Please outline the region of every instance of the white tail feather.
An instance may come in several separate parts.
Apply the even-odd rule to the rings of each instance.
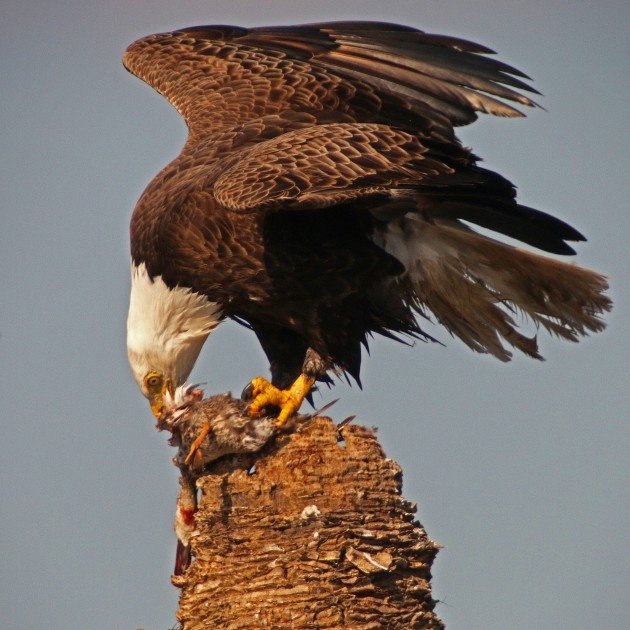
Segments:
[[[407,271],[401,281],[414,308],[424,315],[428,309],[453,334],[459,337],[475,351],[491,354],[503,361],[508,361],[512,354],[502,346],[501,340],[531,356],[540,359],[536,339],[521,334],[513,317],[519,311],[551,333],[572,341],[591,332],[602,331],[605,325],[598,316],[611,309],[611,302],[604,292],[608,287],[604,276],[572,264],[509,246],[471,231],[444,224],[429,224],[416,214],[409,214],[402,218],[388,223],[387,228],[375,236],[375,241],[404,264]]]

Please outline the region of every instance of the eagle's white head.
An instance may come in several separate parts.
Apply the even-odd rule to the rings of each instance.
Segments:
[[[172,397],[176,388],[184,384],[190,373],[207,337],[222,320],[222,312],[220,306],[202,295],[182,287],[169,288],[160,276],[150,277],[145,264],[132,265],[130,302],[127,324],[127,350],[132,373],[143,395],[148,398],[154,415],[160,420],[164,410],[164,398],[167,393]]]

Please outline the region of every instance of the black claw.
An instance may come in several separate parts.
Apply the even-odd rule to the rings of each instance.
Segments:
[[[253,397],[254,390],[252,382],[249,382],[243,389],[240,397],[242,401],[247,402],[251,401],[252,400],[254,396]]]

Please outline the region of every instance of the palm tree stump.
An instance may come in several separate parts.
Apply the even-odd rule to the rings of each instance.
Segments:
[[[201,492],[196,520],[196,530],[191,542],[195,560],[184,574],[173,579],[182,588],[178,618],[184,629],[329,628],[379,629],[444,628],[434,611],[435,601],[431,598],[430,567],[439,548],[414,518],[416,506],[401,498],[402,472],[396,462],[387,459],[372,430],[352,424],[339,428],[329,419],[316,417],[291,435],[281,436],[255,456],[230,456],[211,465],[196,482]]]

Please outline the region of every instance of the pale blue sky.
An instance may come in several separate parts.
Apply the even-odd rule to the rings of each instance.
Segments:
[[[353,412],[367,425],[377,425],[386,452],[404,467],[406,497],[419,503],[419,517],[432,537],[444,545],[434,568],[435,597],[447,602],[438,609],[453,630],[628,628],[628,389],[630,324],[628,290],[628,84],[627,77],[629,5],[624,2],[510,1],[353,1],[283,2],[8,0],[0,10],[1,105],[3,109],[0,229],[0,402],[2,406],[0,627],[8,629],[165,629],[173,625],[178,593],[169,583],[176,543],[171,529],[178,480],[165,435],[156,433],[147,403],[138,393],[127,368],[124,334],[129,281],[128,220],[136,199],[155,172],[176,155],[185,138],[185,126],[168,103],[124,70],[119,60],[127,44],[146,34],[207,22],[252,25],[344,19],[387,20],[472,39],[500,51],[500,58],[532,74],[547,112],[533,111],[526,120],[483,119],[460,133],[465,143],[518,185],[521,202],[556,213],[585,233],[590,240],[579,247],[578,262],[610,274],[615,305],[607,332],[576,346],[541,336],[545,364],[518,357],[509,366],[475,354],[437,329],[433,331],[448,347],[421,344],[411,349],[378,339],[364,367],[364,392],[341,386],[324,398],[342,396],[333,413],[340,419]],[[211,337],[192,376],[213,391],[236,390],[267,367],[252,335],[236,325],[224,324]]]

